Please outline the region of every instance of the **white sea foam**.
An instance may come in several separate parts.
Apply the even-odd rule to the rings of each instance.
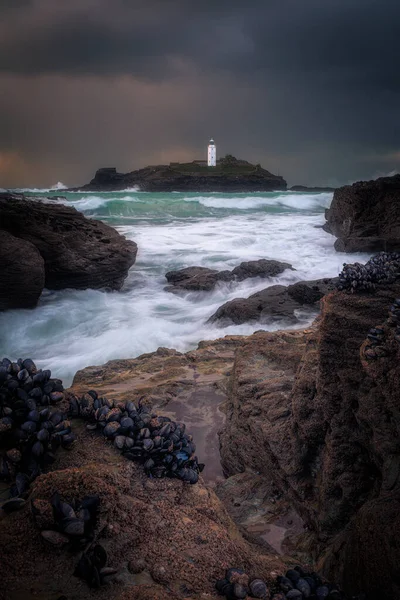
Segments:
[[[65,185],[61,182],[58,182],[49,188],[16,188],[12,190],[12,191],[24,193],[46,193],[54,191],[63,190],[67,189],[67,186]]]
[[[0,313],[0,355],[14,358],[30,356],[42,367],[48,367],[68,385],[77,370],[89,365],[101,364],[111,359],[137,356],[164,346],[184,351],[194,347],[201,339],[211,339],[230,334],[249,334],[257,329],[276,329],[287,326],[286,322],[235,326],[220,329],[207,323],[207,319],[225,302],[236,297],[246,297],[268,286],[337,275],[343,262],[365,261],[369,256],[339,254],[333,249],[334,238],[321,229],[324,219],[320,206],[312,214],[309,209],[269,212],[255,208],[251,212],[208,214],[203,207],[200,216],[181,217],[159,220],[157,214],[144,220],[140,216],[127,226],[121,218],[117,229],[138,244],[138,257],[121,292],[109,293],[93,290],[45,292],[35,310],[17,310]],[[230,269],[244,261],[262,258],[283,260],[292,264],[296,271],[287,270],[280,276],[264,280],[257,278],[238,283],[220,284],[214,291],[175,295],[165,291],[165,273],[170,270],[197,265],[223,270]],[[82,194],[75,201],[68,200],[79,209],[92,211],[121,197],[106,194],[86,196]],[[308,196],[324,202],[330,195],[286,194],[286,200],[307,203]],[[143,210],[135,194],[127,194],[133,211]],[[180,207],[183,203],[179,197],[170,195],[163,198],[166,204],[177,202]],[[152,196],[148,195],[148,202],[151,209]],[[304,317],[299,327],[309,321]],[[283,194],[271,200],[282,200]],[[261,200],[258,195],[248,200]],[[213,198],[219,201],[226,201],[218,197]]]
[[[61,182],[57,182],[55,185],[50,188],[50,191],[64,190],[67,189],[67,186]]]
[[[321,206],[328,207],[332,199],[332,193],[310,194],[287,194],[283,193],[275,197],[269,196],[226,197],[207,196],[185,197],[184,200],[188,202],[198,202],[204,206],[212,208],[244,210],[256,209],[265,206],[281,206],[291,208],[298,210],[311,210]]]
[[[92,211],[98,208],[107,204],[108,199],[103,196],[88,196],[81,199],[72,201],[61,201],[65,204],[74,206],[77,210],[82,211]]]

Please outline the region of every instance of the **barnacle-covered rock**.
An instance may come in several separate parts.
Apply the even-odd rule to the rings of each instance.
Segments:
[[[364,265],[360,263],[348,264],[344,263],[342,272],[339,275],[339,279],[337,287],[340,291],[348,291],[352,293],[360,291],[367,292],[371,292],[375,291],[377,285],[394,283],[400,276],[400,253],[394,252],[390,253],[382,252],[373,257]]]

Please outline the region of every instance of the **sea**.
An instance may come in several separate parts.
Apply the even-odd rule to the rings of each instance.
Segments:
[[[74,207],[89,218],[103,221],[138,244],[138,254],[121,291],[79,290],[44,291],[36,308],[28,310],[10,310],[0,314],[0,357],[6,356],[13,360],[31,357],[40,368],[51,368],[53,376],[61,378],[66,386],[70,385],[76,371],[90,365],[100,365],[112,359],[133,357],[154,351],[159,347],[173,348],[183,352],[197,347],[198,342],[230,335],[248,335],[259,329],[274,330],[294,327],[284,321],[218,327],[207,323],[208,318],[224,303],[238,297],[245,297],[272,285],[337,276],[344,262],[366,261],[368,254],[341,254],[334,250],[335,238],[323,230],[325,208],[330,207],[332,193],[274,192],[248,193],[147,193],[134,189],[103,193],[66,192],[62,183],[51,188],[19,190],[35,199],[46,197],[46,202],[59,202]],[[171,293],[165,290],[167,283],[164,275],[169,271],[195,265],[221,270],[231,269],[243,262],[263,258],[289,262],[295,270],[287,270],[277,277],[265,279],[256,278],[237,283],[219,283],[215,290],[210,292]],[[314,315],[298,313],[298,327],[308,326]]]

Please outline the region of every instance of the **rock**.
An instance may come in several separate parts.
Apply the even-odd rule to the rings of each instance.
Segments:
[[[26,248],[34,246],[44,260],[45,279],[44,286],[50,289],[74,288],[78,289],[95,288],[120,289],[129,269],[135,261],[137,249],[136,243],[127,240],[114,229],[101,222],[86,218],[74,208],[62,205],[45,203],[37,200],[30,200],[20,195],[0,193],[0,229],[29,244]],[[38,266],[40,261],[37,257]]]
[[[281,262],[274,260],[262,259],[258,260],[243,262],[232,270],[231,274],[236,280],[241,281],[248,278],[257,277],[273,277],[280,274],[287,269],[294,270],[292,266],[288,263]]]
[[[400,200],[400,174],[390,177],[385,177],[366,182],[359,182],[336,189],[330,209],[326,209],[326,222],[324,229],[338,238],[335,243],[335,249],[340,252],[363,252],[396,251],[400,249],[400,218],[398,207]]]
[[[128,568],[131,573],[136,574],[143,572],[147,567],[147,565],[146,561],[141,558],[137,558],[131,560],[128,565]]]
[[[229,282],[230,281],[242,281],[245,279],[255,277],[272,277],[278,275],[287,269],[294,270],[290,264],[273,260],[261,259],[253,261],[243,262],[231,271],[218,271],[202,267],[188,267],[181,270],[168,272],[165,277],[172,285],[165,288],[166,290],[175,292],[180,290],[195,291],[211,291],[219,281]]]
[[[282,190],[286,190],[287,185],[285,180],[280,176],[274,175],[259,165],[254,165],[246,161],[230,156],[217,160],[217,166],[211,169],[197,161],[189,163],[172,163],[168,165],[150,166],[124,174],[118,172],[112,167],[98,169],[90,183],[73,190],[94,191],[103,191],[120,190],[137,185],[142,191],[155,192],[171,192],[175,191],[198,192],[211,192],[215,191],[226,192],[248,192]]]
[[[34,245],[28,241],[17,238],[6,231],[0,230],[0,262],[1,266],[0,293],[0,310],[15,308],[30,308],[35,306],[42,292],[45,281],[45,273],[44,260]]]
[[[205,486],[202,480],[195,486],[188,486],[177,479],[149,479],[143,471],[143,466],[127,460],[100,436],[94,436],[76,421],[73,426],[78,438],[72,448],[57,459],[56,470],[41,474],[31,487],[30,496],[36,509],[48,502],[56,489],[65,500],[95,494],[101,498],[96,539],[106,550],[110,566],[119,570],[123,576],[118,585],[108,589],[108,598],[131,598],[133,588],[135,599],[174,598],[188,597],[182,591],[182,584],[190,585],[191,597],[197,599],[213,594],[215,578],[232,564],[241,564],[244,568],[256,571],[260,577],[267,578],[270,572],[282,572],[286,565],[272,554],[261,552],[242,537],[213,490]],[[8,515],[0,520],[0,563],[2,567],[2,589],[11,591],[16,597],[28,598],[33,585],[37,586],[44,598],[56,598],[67,590],[69,598],[91,597],[89,588],[82,588],[82,581],[72,575],[78,557],[45,544],[27,508],[25,514]],[[210,369],[215,368],[215,380],[224,379],[221,371],[233,363],[235,347],[242,341],[232,335],[229,345],[222,340],[209,343],[207,347],[185,354],[163,352],[125,361],[114,361],[103,369],[101,393],[111,386],[114,399],[163,393],[163,412],[168,411],[168,397],[176,407],[178,400],[170,394],[170,390],[185,389],[185,383],[179,383],[183,375],[193,374],[193,363],[206,374],[200,380],[200,387],[210,381]],[[86,390],[99,389],[94,369],[89,369],[77,378]],[[182,404],[182,411],[199,421],[199,397],[193,396],[192,403],[182,391],[189,404]],[[203,438],[209,440],[210,428],[206,427]]]
[[[229,475],[252,472],[266,479],[305,521],[308,531],[305,535],[320,558],[324,575],[340,584],[350,596],[366,591],[373,597],[389,599],[399,596],[397,568],[400,557],[399,535],[400,445],[399,438],[398,391],[400,384],[399,347],[394,338],[396,329],[385,326],[385,355],[370,363],[362,359],[362,346],[371,327],[385,322],[393,298],[400,297],[400,284],[394,284],[378,289],[375,294],[367,297],[336,292],[323,297],[321,315],[313,330],[297,334],[306,338],[306,345],[282,344],[282,339],[271,333],[269,339],[260,338],[237,348],[232,375],[226,425],[220,437],[224,472]]]
[[[240,324],[248,322],[258,322],[262,323],[279,320],[291,323],[299,322],[294,312],[308,306],[310,312],[318,310],[318,303],[324,295],[335,289],[336,278],[303,282],[299,282],[290,286],[274,285],[252,295],[248,298],[238,298],[224,304],[209,318],[208,322],[224,326],[228,324]]]
[[[169,271],[165,276],[168,282],[173,285],[166,287],[166,290],[171,291],[183,290],[192,291],[209,291],[214,288],[218,280],[219,271],[197,266],[193,267],[189,267],[178,271]]]
[[[336,191],[335,190],[335,188],[331,187],[311,187],[299,185],[295,185],[291,187],[290,186],[289,191],[308,192],[327,193]]]

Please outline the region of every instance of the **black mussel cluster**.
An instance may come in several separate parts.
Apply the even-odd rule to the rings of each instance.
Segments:
[[[357,291],[374,291],[377,285],[383,283],[394,283],[400,275],[400,253],[394,252],[390,253],[382,252],[373,257],[364,265],[360,263],[348,264],[344,263],[342,272],[339,275],[339,280],[337,286],[339,290],[349,291],[353,293]]]
[[[31,359],[19,359],[15,363],[4,357],[0,363],[0,480],[14,482],[10,489],[12,498],[19,498],[25,494],[30,484],[42,470],[54,462],[55,458],[54,453],[58,447],[70,448],[75,438],[66,415],[54,408],[55,404],[64,399],[62,382],[58,379],[51,379],[51,370],[39,370]],[[3,510],[10,511],[18,508],[18,501],[14,500],[2,505]]]
[[[158,416],[152,412],[150,408],[139,400],[138,405],[131,401],[120,402],[100,397],[92,390],[80,398],[70,395],[70,415],[74,417],[80,416],[88,421],[87,430],[100,430],[127,459],[141,462],[147,475],[157,478],[168,477],[178,478],[188,483],[193,484],[197,483],[200,473],[205,465],[200,463],[195,455],[196,447],[192,437],[188,434],[184,423],[175,422],[164,416]]]
[[[395,325],[396,329],[394,337],[397,343],[400,344],[400,299],[395,299],[393,304],[390,309],[389,312],[388,324],[393,327]]]
[[[370,361],[389,355],[389,350],[385,343],[385,331],[381,326],[377,326],[370,329],[367,338],[367,342],[365,346],[364,353],[365,358]],[[385,324],[391,328],[395,327],[394,338],[396,342],[400,345],[400,299],[395,299],[390,309],[388,318]]]
[[[236,568],[230,568],[225,573],[225,578],[217,581],[215,585],[218,594],[225,597],[230,600],[241,599],[247,598],[249,596],[255,598],[269,598],[269,590],[265,582],[261,579],[256,579],[250,580],[248,575],[242,569]]]
[[[263,579],[256,578],[251,580],[243,570],[236,568],[231,568],[226,571],[225,578],[217,581],[215,586],[220,596],[224,596],[229,600],[244,599],[248,597],[269,600],[302,600],[306,599],[315,600],[365,600],[364,594],[350,598],[346,597],[337,586],[328,582],[324,582],[318,574],[305,571],[302,567],[297,566],[286,572],[285,576],[278,576],[275,581],[269,588]]]
[[[111,582],[113,578],[117,573],[117,569],[107,566],[108,560],[107,551],[99,544],[91,546],[86,552],[83,552],[75,569],[74,575],[86,581],[90,588],[99,588],[100,586]]]
[[[385,345],[385,336],[384,329],[378,326],[370,329],[367,335],[367,343],[365,346],[364,355],[367,360],[375,360],[382,357],[387,356],[388,351]]]
[[[37,525],[41,530],[42,538],[54,546],[61,547],[69,544],[71,549],[81,548],[92,541],[96,524],[100,498],[96,495],[86,496],[81,500],[75,499],[69,503],[61,499],[59,494],[56,491],[51,498],[52,523],[49,523],[48,506],[49,502],[37,500],[32,500],[31,505],[31,509],[33,517]]]

